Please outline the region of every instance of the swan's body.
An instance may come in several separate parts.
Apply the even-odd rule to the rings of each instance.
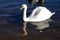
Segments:
[[[25,4],[22,5],[22,8],[20,8],[20,11],[21,9],[24,9],[23,19],[25,22],[41,22],[41,21],[44,21],[52,17],[51,16],[55,14],[55,12],[51,13],[51,11],[49,11],[47,8],[44,7],[41,7],[41,6],[35,8],[29,17],[26,16],[26,12],[27,12],[27,5]],[[40,26],[41,24],[39,24],[39,27],[38,27],[39,29],[43,29],[49,27],[49,24],[47,24],[45,23],[45,25],[42,26]],[[23,27],[23,30],[25,32],[24,35],[27,35],[27,32],[26,32],[26,24],[25,24],[25,27]],[[44,24],[44,22],[41,23]],[[41,30],[40,32],[42,32]],[[47,26],[46,26],[47,25]]]
[[[40,6],[35,8],[29,17],[26,16],[27,9],[27,5],[25,4],[21,5],[24,7],[21,8],[24,8],[23,20],[26,22],[37,22],[46,20],[50,18],[51,18],[52,15],[56,13],[55,12],[51,13],[52,12],[47,9],[48,8],[42,7]]]

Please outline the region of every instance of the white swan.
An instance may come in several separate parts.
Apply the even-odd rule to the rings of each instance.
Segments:
[[[46,7],[42,7],[40,6],[35,8],[29,17],[26,16],[27,9],[27,5],[25,4],[23,4],[21,8],[20,7],[20,11],[22,9],[24,9],[23,20],[26,22],[37,22],[46,20],[50,18],[51,18],[51,16],[55,14],[55,12],[51,13],[51,11],[49,11]]]

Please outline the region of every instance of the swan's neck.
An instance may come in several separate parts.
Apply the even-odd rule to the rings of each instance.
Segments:
[[[27,20],[26,11],[27,13],[27,6],[24,10],[23,19],[24,21]]]

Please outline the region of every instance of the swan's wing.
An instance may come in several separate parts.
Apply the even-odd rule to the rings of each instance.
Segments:
[[[38,7],[36,8],[35,8],[30,16],[35,16],[40,13],[41,9]]]
[[[34,12],[36,13],[32,16],[35,16],[39,14],[41,10],[39,9],[38,9]]]

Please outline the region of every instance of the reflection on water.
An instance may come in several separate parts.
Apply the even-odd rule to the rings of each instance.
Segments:
[[[26,28],[27,28],[26,24],[27,26],[27,22],[23,22],[23,32],[24,30],[23,36],[26,36],[28,34]]]
[[[37,31],[37,29],[41,31],[39,32],[44,32],[42,30],[46,29],[47,28],[51,27],[51,25],[50,24],[54,21],[50,19],[47,19],[47,20],[39,22],[23,22],[23,27],[24,35],[27,35],[28,33],[26,29],[29,29],[27,28],[28,26],[31,31],[30,27],[31,28],[34,30],[35,28]],[[49,32],[48,30],[47,32]],[[31,26],[32,25],[34,26]],[[34,28],[33,29],[33,27],[34,27]],[[50,30],[50,32],[51,32],[51,31]]]

